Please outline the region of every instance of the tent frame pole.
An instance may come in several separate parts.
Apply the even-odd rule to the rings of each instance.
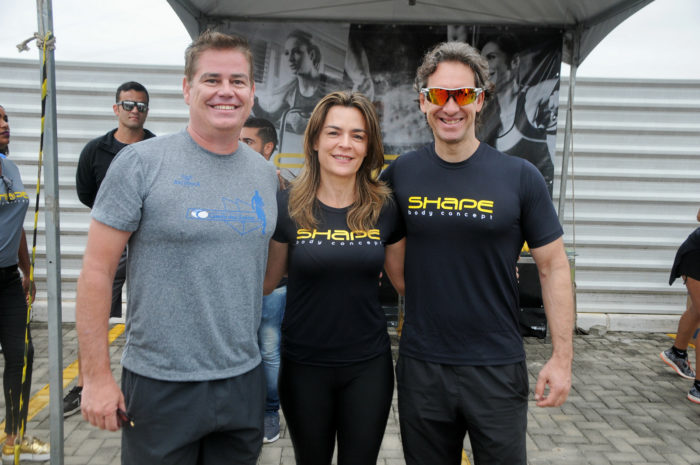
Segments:
[[[63,387],[62,372],[62,330],[60,240],[58,180],[58,155],[57,143],[55,62],[53,49],[46,48],[46,94],[44,134],[44,181],[45,231],[46,249],[49,352],[50,461],[50,465],[63,465],[64,459]],[[46,37],[47,32],[53,33],[52,0],[37,0],[37,9],[39,33],[42,38]]]
[[[569,80],[567,107],[566,122],[563,146],[563,153],[557,214],[560,221],[563,223],[564,219],[567,187],[569,159],[571,155],[572,140],[573,134],[573,113],[576,76],[579,60],[580,40],[582,31],[580,26],[575,29],[573,36],[572,51],[572,56]]]

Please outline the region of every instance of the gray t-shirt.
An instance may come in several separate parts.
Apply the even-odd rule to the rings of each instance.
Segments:
[[[0,159],[2,166],[2,175],[4,179],[0,181],[0,267],[9,267],[18,264],[18,254],[25,215],[29,204],[29,197],[23,185],[18,168],[10,159]]]
[[[94,219],[113,228],[131,232],[127,269],[128,297],[126,328],[127,338],[122,359],[124,367],[140,375],[168,381],[196,381],[228,378],[247,372],[260,363],[257,333],[260,320],[263,282],[269,240],[275,228],[277,214],[276,193],[278,182],[274,166],[243,143],[231,155],[218,155],[203,149],[184,130],[175,134],[154,138],[125,147],[114,160],[99,191],[92,213]]]

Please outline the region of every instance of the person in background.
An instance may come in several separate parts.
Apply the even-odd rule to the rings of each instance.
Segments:
[[[280,127],[280,132],[288,129],[297,134],[303,133],[308,121],[309,115],[319,100],[329,92],[342,88],[342,83],[321,71],[322,56],[320,48],[310,33],[300,30],[294,30],[287,37],[284,48],[284,55],[294,78],[273,91],[267,98],[256,100],[253,110],[254,116],[265,118],[275,122],[280,121],[288,110],[297,110],[289,113],[286,119],[285,127]]]
[[[271,160],[271,156],[278,147],[278,139],[276,130],[273,124],[269,120],[262,118],[250,117],[246,122],[241,133],[240,140],[262,155],[267,161]],[[277,169],[278,178],[280,183],[280,188],[285,189],[288,185],[288,181],[282,177],[279,169]]]
[[[496,87],[491,99],[485,106],[476,130],[480,140],[505,153],[526,159],[536,166],[544,178],[551,196],[553,188],[554,170],[553,160],[554,156],[548,143],[548,134],[556,134],[558,98],[558,79],[547,79],[532,85],[524,85],[521,81],[520,45],[516,35],[505,33],[486,39],[480,53],[488,60],[489,79]]]
[[[155,137],[153,133],[144,128],[149,108],[149,95],[145,87],[138,82],[130,81],[124,83],[117,88],[113,110],[118,122],[118,127],[99,137],[90,141],[81,152],[76,173],[76,188],[80,201],[89,208],[93,207],[100,186],[106,175],[107,170],[119,151],[127,145]],[[126,278],[127,251],[125,248],[120,259],[113,283],[110,317],[120,318],[122,314],[122,291]],[[78,347],[78,382],[65,396],[63,402],[64,417],[70,416],[80,411],[81,396],[83,387],[83,376],[80,367],[80,350]]]
[[[696,371],[691,368],[687,351],[689,343],[700,324],[700,228],[697,228],[678,249],[673,265],[670,277],[669,284],[673,284],[676,278],[682,277],[688,291],[688,302],[686,310],[679,320],[677,335],[676,339],[672,347],[660,353],[661,359],[681,376],[687,379],[693,379],[694,383],[686,397],[692,402],[700,404],[700,378],[697,372],[697,368],[700,363],[700,351],[696,344]],[[700,209],[696,216],[700,222]]]
[[[261,323],[258,332],[258,340],[264,368],[267,391],[265,405],[265,411],[263,443],[271,443],[279,439],[280,431],[278,381],[280,358],[281,325],[286,301],[286,278],[282,278],[275,289],[270,294],[263,296]],[[277,145],[277,135],[274,125],[268,120],[261,118],[248,118],[241,132],[239,140],[269,160]],[[285,182],[278,171],[280,186],[284,186]]]
[[[518,289],[515,265],[524,242],[528,243],[539,272],[543,300],[553,346],[552,355],[540,372],[535,389],[536,405],[543,407],[563,405],[571,387],[573,351],[573,297],[570,272],[559,222],[541,173],[527,161],[501,153],[476,138],[475,126],[484,102],[484,89],[489,86],[487,62],[476,49],[463,42],[446,42],[433,47],[425,56],[413,81],[420,105],[435,141],[416,151],[400,155],[381,175],[392,189],[406,228],[405,283],[405,316],[396,371],[401,434],[406,464],[460,464],[464,437],[468,432],[476,465],[527,464],[526,440],[529,385],[524,348],[518,325]]]
[[[5,408],[5,429],[6,439],[2,449],[2,462],[14,460],[15,444],[19,440],[20,448],[20,461],[44,461],[50,458],[50,445],[30,436],[18,437],[21,423],[26,423],[30,396],[34,351],[30,330],[27,326],[27,303],[30,295],[33,301],[35,294],[35,288],[30,282],[30,259],[23,225],[29,202],[29,197],[23,185],[18,167],[6,157],[9,153],[10,132],[9,119],[4,107],[0,106],[0,185],[0,267],[0,341],[2,345],[5,364],[3,375],[3,384]],[[25,350],[26,348],[26,378],[22,384]],[[20,394],[22,398],[22,407],[20,410]]]
[[[289,275],[287,301],[282,328],[282,356],[279,377],[279,394],[298,465],[330,464],[337,439],[339,465],[368,465],[376,463],[386,424],[393,392],[392,358],[386,320],[379,299],[378,278],[383,265],[397,290],[403,292],[403,234],[395,204],[387,187],[373,176],[385,163],[378,117],[372,103],[361,93],[335,92],[324,97],[314,109],[304,136],[305,164],[299,177],[292,181],[291,188],[278,193],[278,223],[270,247],[264,290],[271,293],[285,272]]]

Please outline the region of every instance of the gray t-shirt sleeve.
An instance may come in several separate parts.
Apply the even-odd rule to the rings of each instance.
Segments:
[[[119,230],[133,232],[138,228],[141,218],[143,202],[147,193],[149,181],[146,177],[145,161],[130,145],[121,150],[112,163],[98,193],[91,215],[96,220],[106,225]]]

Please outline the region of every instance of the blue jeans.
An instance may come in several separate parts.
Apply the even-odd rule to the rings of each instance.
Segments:
[[[262,318],[258,333],[259,345],[261,353],[267,388],[265,411],[265,415],[275,414],[279,411],[278,377],[280,362],[281,325],[286,303],[286,285],[276,289],[270,294],[263,297],[262,312]]]

